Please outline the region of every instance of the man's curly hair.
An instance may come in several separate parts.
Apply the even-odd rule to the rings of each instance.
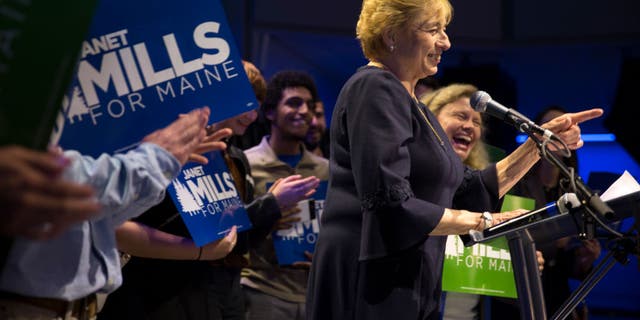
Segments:
[[[282,98],[284,90],[288,88],[303,87],[309,90],[314,101],[318,100],[316,86],[314,80],[308,73],[302,71],[288,70],[277,72],[269,81],[267,87],[265,99],[261,106],[262,110],[265,114],[270,111],[275,109]]]

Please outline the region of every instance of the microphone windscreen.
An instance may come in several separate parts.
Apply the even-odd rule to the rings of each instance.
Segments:
[[[480,112],[485,112],[487,107],[487,104],[491,99],[490,95],[487,92],[483,91],[478,91],[474,93],[473,93],[471,97],[470,98],[470,103],[474,110]]]

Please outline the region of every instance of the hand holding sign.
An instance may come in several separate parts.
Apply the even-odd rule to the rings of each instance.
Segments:
[[[232,251],[236,244],[237,240],[237,229],[234,225],[229,232],[225,237],[213,242],[206,245],[202,247],[202,254],[199,260],[215,260],[220,259],[225,257]]]

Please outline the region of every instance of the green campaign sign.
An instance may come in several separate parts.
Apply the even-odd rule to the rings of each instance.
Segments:
[[[503,237],[469,247],[465,247],[461,239],[457,236],[449,236],[446,243],[443,277],[443,291],[450,291],[513,298],[517,297],[515,282],[507,240]],[[510,195],[505,195],[501,211],[509,211],[521,208],[533,210],[535,206],[535,200],[528,198]]]

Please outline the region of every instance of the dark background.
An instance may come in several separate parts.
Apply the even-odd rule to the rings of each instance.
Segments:
[[[551,104],[560,104],[571,112],[599,106],[605,110],[604,117],[582,124],[583,133],[615,134],[616,141],[588,142],[579,152],[579,174],[588,183],[590,176],[602,172],[617,176],[627,170],[640,181],[640,150],[637,118],[631,114],[637,106],[638,78],[640,74],[640,1],[629,0],[585,1],[549,0],[485,0],[481,1],[451,0],[454,8],[454,17],[448,31],[453,47],[444,54],[437,77],[444,85],[450,82],[469,82],[488,92],[494,99],[532,118],[544,107]],[[354,34],[361,1],[339,0],[305,1],[283,0],[223,0],[239,49],[245,59],[255,62],[267,79],[281,69],[296,69],[308,71],[315,79],[329,118],[335,100],[343,83],[357,68],[366,63]],[[640,270],[635,256],[626,266],[619,262],[587,296],[593,319],[640,319]],[[507,151],[516,147],[515,137],[517,133],[513,128],[491,121],[487,138],[490,143]],[[622,228],[626,231],[631,221],[624,221]]]

